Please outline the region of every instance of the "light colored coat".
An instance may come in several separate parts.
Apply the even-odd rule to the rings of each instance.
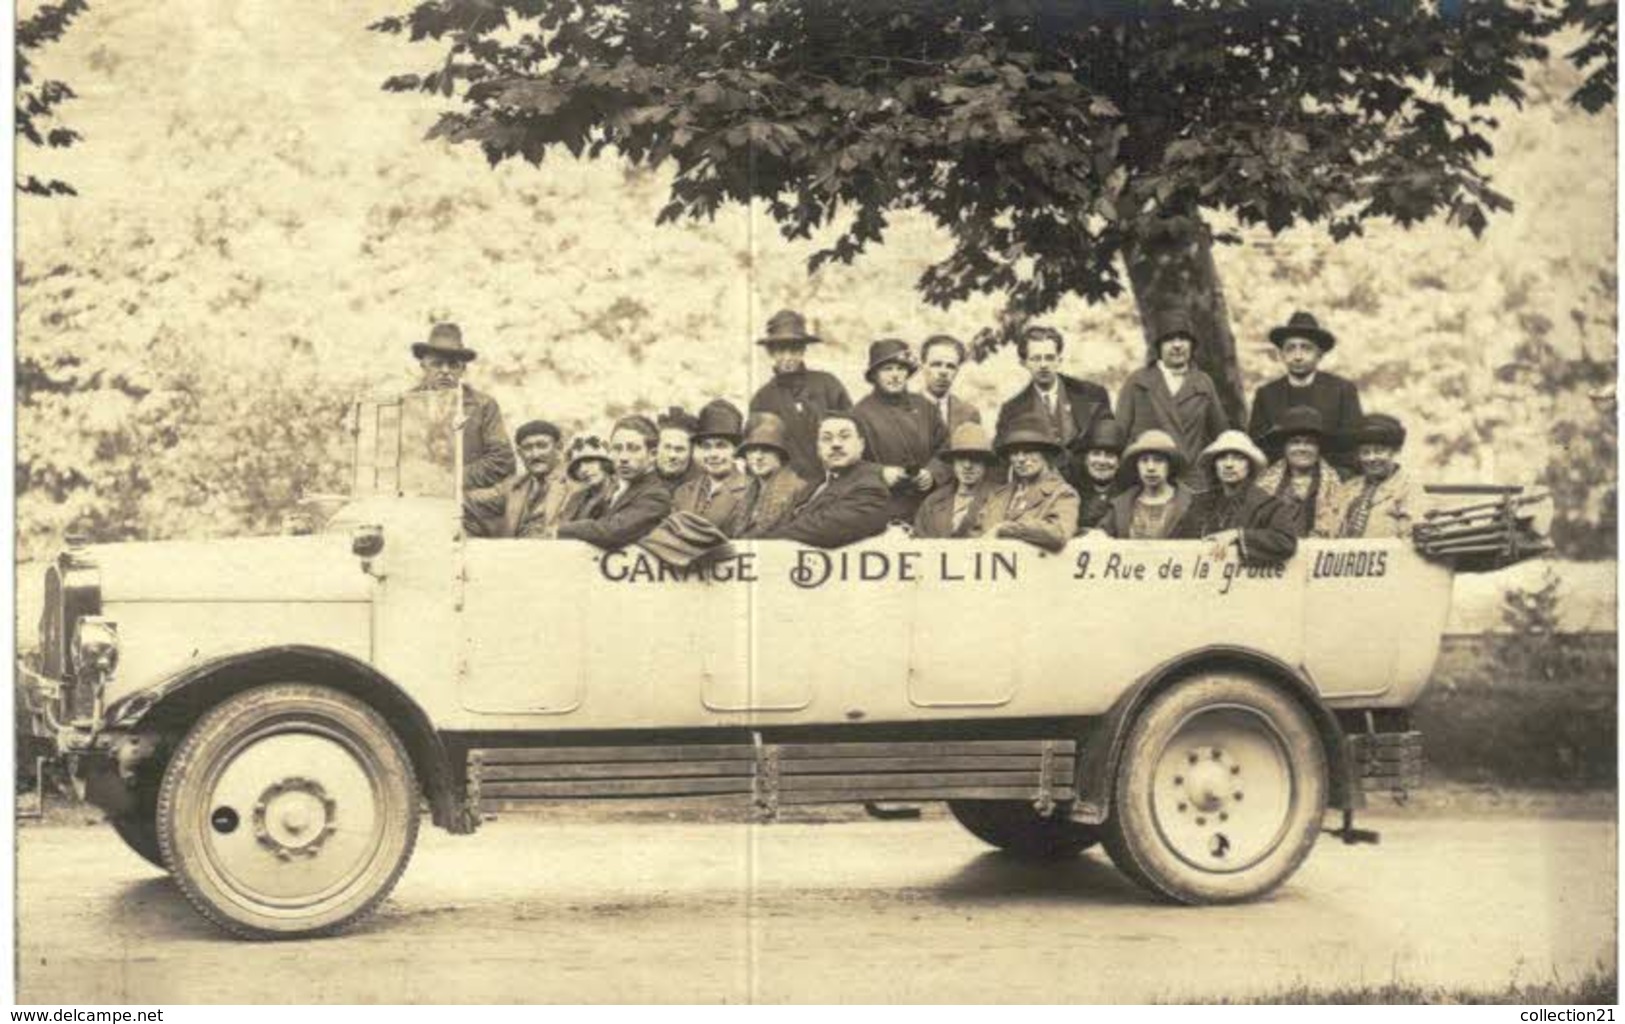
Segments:
[[[704,474],[680,484],[673,494],[672,510],[691,513],[708,521],[729,538],[738,537],[743,531],[748,510],[751,481],[745,474],[735,471],[719,483],[713,493],[709,476]]]
[[[1001,486],[990,496],[979,517],[972,535],[992,537],[998,535],[1000,526],[1006,527],[1002,536],[1025,541],[1053,552],[1061,550],[1076,532],[1080,503],[1078,493],[1054,470],[1046,470],[1018,496],[1018,487],[1014,480]]]
[[[1376,487],[1364,532],[1356,533],[1349,530],[1348,515],[1354,503],[1365,490],[1364,477],[1355,477],[1343,483],[1339,491],[1334,514],[1338,537],[1391,538],[1408,538],[1416,522],[1420,520],[1425,510],[1425,499],[1422,491],[1401,467]]]

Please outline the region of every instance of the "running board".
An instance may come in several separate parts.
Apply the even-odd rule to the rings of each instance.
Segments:
[[[468,797],[481,815],[543,809],[561,800],[703,797],[740,802],[771,818],[780,807],[821,804],[976,799],[1029,801],[1044,814],[1075,798],[1076,742],[1071,740],[1044,740],[690,744],[651,746],[515,747],[473,749],[468,756]]]

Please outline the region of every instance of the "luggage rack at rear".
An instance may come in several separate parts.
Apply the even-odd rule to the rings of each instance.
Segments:
[[[630,746],[505,747],[472,749],[468,756],[468,801],[482,816],[540,809],[562,800],[702,797],[737,803],[771,819],[781,807],[878,801],[1007,800],[1030,802],[1044,815],[1075,798],[1076,742],[1062,739],[963,741],[768,743],[757,736],[749,743]]]

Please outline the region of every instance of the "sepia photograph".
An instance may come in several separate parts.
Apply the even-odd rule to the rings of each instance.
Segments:
[[[14,32],[14,1004],[57,1007],[295,1004],[1496,1004],[1607,1016],[1618,1001],[1618,2],[1608,0],[18,0]]]

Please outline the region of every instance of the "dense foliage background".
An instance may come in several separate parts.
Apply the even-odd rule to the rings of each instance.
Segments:
[[[419,140],[436,119],[436,97],[383,94],[377,85],[400,65],[400,44],[365,28],[398,5],[380,0],[333,5],[295,0],[279,4],[95,5],[36,62],[41,74],[73,84],[72,124],[84,139],[71,150],[22,153],[23,172],[72,181],[78,197],[19,198],[17,492],[23,557],[48,549],[70,527],[100,539],[256,532],[272,529],[299,492],[341,487],[346,456],[340,421],[348,395],[410,380],[408,348],[435,318],[456,318],[481,354],[470,378],[501,400],[510,424],[542,414],[578,430],[626,410],[698,404],[720,393],[742,402],[769,371],[750,342],[773,309],[802,307],[829,342],[814,358],[860,390],[863,348],[878,335],[970,334],[996,316],[995,300],[973,299],[947,313],[923,304],[912,286],[952,246],[925,218],[895,218],[885,248],[807,276],[805,259],[829,238],[785,243],[761,213],[721,212],[714,221],[654,228],[669,187],[661,177],[588,162],[488,168],[479,153]],[[1309,230],[1272,237],[1242,228],[1243,244],[1217,250],[1248,389],[1278,372],[1264,333],[1298,307],[1315,311],[1343,340],[1327,367],[1361,382],[1369,409],[1397,412],[1412,428],[1405,462],[1427,478],[1550,484],[1559,494],[1557,536],[1565,555],[1612,557],[1616,493],[1613,407],[1591,396],[1615,378],[1614,117],[1590,117],[1567,104],[1581,79],[1564,61],[1531,66],[1531,98],[1523,109],[1497,109],[1491,179],[1518,207],[1492,217],[1482,241],[1447,226],[1381,227],[1340,246]],[[1126,297],[1098,307],[1065,300],[1050,319],[1070,337],[1069,368],[1115,388],[1144,355],[1135,304]],[[964,394],[988,411],[1025,378],[1008,351],[962,375]]]

